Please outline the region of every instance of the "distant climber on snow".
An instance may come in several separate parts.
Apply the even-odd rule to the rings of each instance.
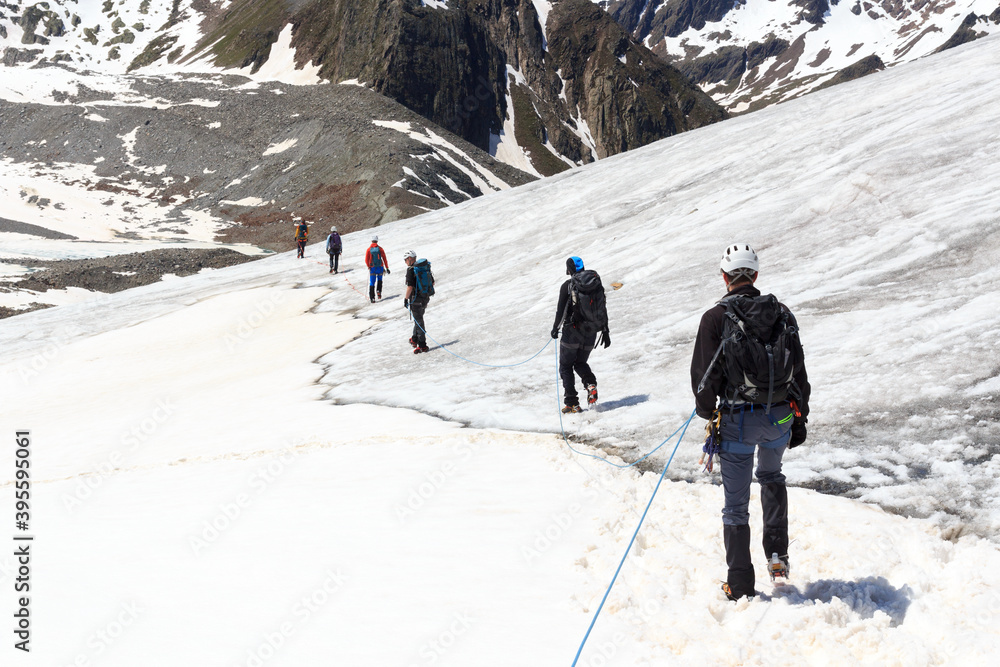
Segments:
[[[728,575],[722,589],[729,600],[755,596],[755,576],[750,551],[749,502],[755,449],[757,453],[756,477],[759,483],[763,518],[763,548],[772,580],[780,584],[789,579],[788,500],[781,459],[785,450],[805,442],[810,391],[796,319],[773,295],[763,296],[754,285],[760,268],[757,254],[747,243],[727,246],[720,266],[728,294],[702,316],[696,339],[690,371],[698,416],[709,421],[709,441],[718,444],[705,453],[719,455],[725,502],[722,517]]]
[[[434,279],[430,262],[426,259],[418,259],[414,251],[410,250],[403,254],[407,268],[405,280],[406,288],[404,300],[404,307],[408,308],[414,322],[413,332],[409,342],[413,346],[415,354],[428,351],[424,314],[429,302],[430,297],[435,294]]]
[[[365,262],[370,272],[370,277],[369,296],[372,303],[382,298],[383,273],[388,274],[392,274],[388,268],[386,255],[384,251],[378,244],[378,236],[373,234],[371,244],[366,251],[365,258]]]
[[[604,348],[609,347],[611,343],[604,289],[599,275],[594,270],[586,270],[581,258],[573,256],[566,261],[566,272],[570,277],[560,288],[555,322],[551,332],[552,339],[558,338],[561,325],[562,335],[559,350],[559,371],[564,390],[564,413],[581,412],[574,373],[579,375],[587,392],[589,405],[594,405],[598,401],[597,380],[588,363],[589,356],[597,343],[597,333],[601,333]]]
[[[308,240],[308,233],[309,235],[308,224],[303,220],[301,220],[295,224],[295,232],[294,237],[297,247],[297,258],[304,258],[304,250]]]
[[[342,241],[335,225],[331,231],[326,240],[325,248],[330,260],[330,273],[337,274],[339,271],[339,257],[342,251]]]

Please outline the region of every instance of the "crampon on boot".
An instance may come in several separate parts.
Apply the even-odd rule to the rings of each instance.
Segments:
[[[768,564],[768,571],[771,581],[776,585],[781,585],[786,584],[789,578],[790,568],[787,556],[783,557],[779,557],[778,553],[773,553]]]

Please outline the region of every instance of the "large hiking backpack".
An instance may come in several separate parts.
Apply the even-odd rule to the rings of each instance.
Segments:
[[[414,263],[413,268],[415,280],[415,290],[418,295],[432,296],[435,294],[434,283],[434,278],[431,269],[431,263],[426,259],[419,259]]]
[[[329,254],[338,254],[342,252],[342,243],[340,235],[336,232],[332,232],[328,237],[326,251]]]
[[[570,295],[572,303],[572,324],[579,330],[585,334],[592,334],[606,329],[608,325],[608,318],[606,306],[605,292],[599,275],[594,270],[584,270],[573,275],[570,281]]]
[[[797,328],[792,324],[789,313],[783,309],[773,295],[750,296],[737,294],[723,300],[726,310],[721,347],[723,366],[727,383],[724,399],[731,402],[744,401],[753,404],[766,404],[769,408],[773,404],[799,397],[798,388],[793,378],[795,366],[800,362]]]
[[[382,267],[382,257],[381,248],[377,245],[373,245],[369,247],[369,252],[371,264],[370,268],[378,268]]]
[[[295,239],[298,241],[306,240],[308,233],[308,228],[307,223],[302,223],[297,226],[295,235]]]

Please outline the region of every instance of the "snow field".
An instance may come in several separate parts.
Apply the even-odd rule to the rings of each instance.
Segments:
[[[37,556],[37,637],[60,635],[59,641],[36,640],[36,661],[128,665],[158,654],[166,665],[193,660],[207,664],[312,664],[320,654],[350,664],[553,664],[573,655],[656,483],[657,474],[617,471],[599,462],[572,456],[553,435],[470,429],[405,410],[321,402],[315,357],[328,347],[366,343],[370,323],[312,307],[325,295],[351,291],[329,277],[327,287],[304,287],[302,279],[319,269],[288,254],[176,282],[175,304],[163,300],[168,284],[130,290],[131,326],[97,316],[32,375],[12,361],[4,366],[4,405],[34,432],[36,533],[50,544]],[[932,524],[798,488],[791,491],[794,587],[753,603],[727,604],[716,589],[723,559],[718,524],[721,491],[713,485],[666,481],[595,629],[581,664],[767,664],[777,656],[842,662],[980,660],[998,648],[992,588],[984,579],[1000,558],[994,546],[976,537],[946,543]],[[16,318],[57,323],[69,307]],[[693,428],[682,448],[698,440]],[[31,359],[27,347],[13,358]],[[101,322],[105,331],[82,331]]]

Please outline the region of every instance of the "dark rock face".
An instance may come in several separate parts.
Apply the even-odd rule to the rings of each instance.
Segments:
[[[753,42],[745,49],[737,47],[723,47],[709,54],[680,65],[680,70],[696,83],[713,83],[738,81],[744,73],[758,66],[768,58],[779,56],[789,48],[789,43],[785,40],[771,36],[763,43]]]
[[[657,43],[664,37],[676,37],[689,28],[702,29],[707,22],[716,22],[722,19],[734,5],[733,0],[648,0],[621,0],[608,3],[608,12],[633,35],[649,35],[653,44]]]
[[[825,23],[824,18],[825,14],[830,10],[831,0],[792,0],[792,4],[801,7],[802,11],[799,14],[800,18],[814,25],[821,25]],[[837,0],[833,0],[832,4],[837,4]]]
[[[976,26],[980,21],[1000,24],[1000,5],[990,16],[979,16],[974,13],[970,13],[963,21],[952,36],[940,47],[935,51],[936,53],[973,41],[986,34],[985,32],[977,31]]]
[[[747,47],[747,69],[753,69],[769,58],[779,56],[787,50],[790,45],[788,41],[784,39],[777,38],[772,35],[764,43],[754,42]]]
[[[817,90],[853,80],[885,69],[885,64],[878,56],[873,54],[858,61],[842,69],[832,78],[817,88]]]
[[[549,51],[545,51],[543,27],[531,0],[452,0],[447,11],[422,6],[419,0],[237,0],[207,34],[200,48],[211,46],[218,64],[260,67],[285,22],[291,22],[297,59],[320,67],[320,76],[336,82],[355,78],[483,149],[489,149],[491,137],[499,134],[506,118],[514,113],[518,143],[529,151],[536,169],[545,175],[568,167],[548,150],[547,145],[575,163],[593,159],[576,119],[580,116],[590,125],[603,128],[593,133],[598,156],[610,155],[726,116],[708,97],[685,85],[681,74],[658,62],[602,10],[587,0],[562,0],[554,5],[548,20]],[[646,70],[616,61],[628,51],[647,64]],[[563,81],[571,71],[573,93],[563,93]],[[515,85],[506,68],[517,70],[525,83]],[[639,114],[633,118],[614,119],[615,114]],[[515,108],[508,110],[508,94]],[[618,102],[605,99],[620,95]]]
[[[637,44],[613,18],[588,0],[564,0],[555,6],[549,17],[550,39],[550,56],[567,82],[566,93],[570,106],[578,105],[592,132],[600,158],[644,145],[659,138],[721,120],[726,116],[707,96],[685,79],[683,75],[657,58],[651,51]]]
[[[721,48],[707,55],[695,59],[680,66],[681,71],[693,81],[701,83],[715,83],[737,79],[747,70],[747,50],[734,46]]]

